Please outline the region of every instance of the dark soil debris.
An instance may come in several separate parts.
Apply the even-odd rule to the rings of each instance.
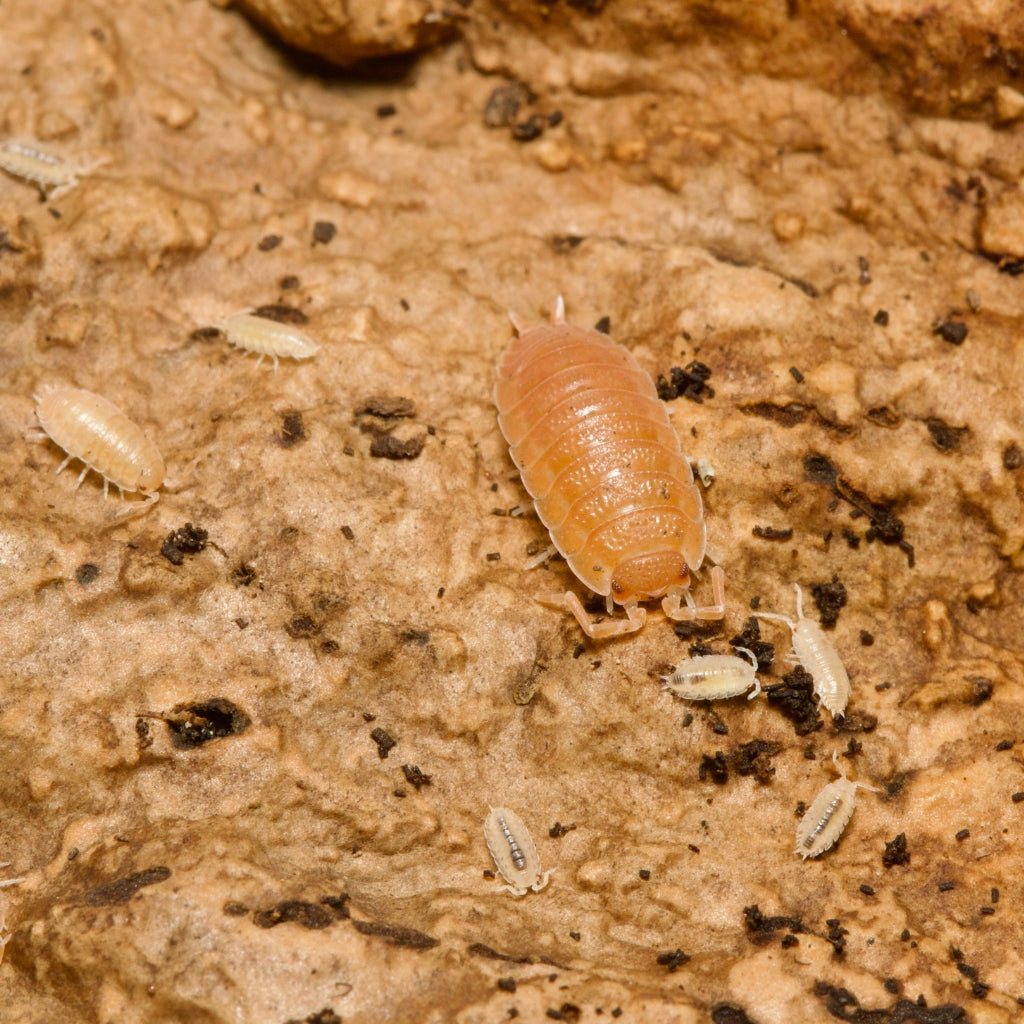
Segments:
[[[1024,466],[1024,451],[1015,443],[1010,443],[1004,450],[1002,454],[1002,461],[1004,468],[1008,471],[1014,471]]]
[[[232,702],[224,698],[217,697],[200,702],[181,704],[174,707],[169,714],[163,717],[170,733],[172,745],[177,749],[194,749],[212,740],[240,734],[252,724],[249,716]]]
[[[715,753],[714,757],[706,754],[702,755],[702,759],[698,771],[699,780],[704,781],[710,775],[713,782],[719,785],[724,784],[728,779],[728,761],[723,752],[720,750]]]
[[[760,783],[768,783],[776,770],[769,759],[781,750],[780,744],[756,739],[740,745],[732,756],[733,768],[742,776],[753,774]]]
[[[514,80],[493,89],[486,103],[483,115],[483,123],[490,128],[509,127],[512,123],[522,105],[532,102],[533,96],[529,88],[519,81]]]
[[[161,554],[176,566],[183,565],[185,554],[194,554],[202,551],[207,545],[209,536],[207,531],[199,527],[195,527],[187,522],[183,527],[175,530],[168,534],[161,547]]]
[[[755,526],[752,531],[753,535],[760,539],[779,541],[787,541],[791,539],[794,532],[792,528],[777,528],[769,526]]]
[[[283,304],[267,304],[254,309],[254,315],[281,323],[298,326],[308,323],[308,317],[299,309]]]
[[[76,582],[80,585],[87,586],[96,580],[100,574],[99,567],[91,563],[83,563],[76,568],[75,573]]]
[[[417,458],[421,454],[425,441],[421,438],[412,438],[406,441],[402,441],[386,433],[377,433],[371,442],[370,453],[371,457],[381,457],[396,460]]]
[[[321,897],[319,902],[323,905],[327,906],[337,919],[349,919],[351,915],[348,906],[350,896],[346,892],[339,895],[328,895]]]
[[[741,1008],[732,1004],[723,1002],[713,1005],[710,1012],[712,1024],[755,1024],[754,1020]]]
[[[854,1024],[954,1024],[967,1020],[965,1009],[952,1004],[929,1008],[921,1002],[899,999],[888,1009],[867,1010],[860,1008],[857,998],[847,989],[834,986],[819,980],[814,987],[814,994],[822,999],[829,1014],[836,1019]]]
[[[827,630],[835,627],[841,608],[847,604],[847,592],[845,587],[834,575],[831,583],[813,583],[810,588],[816,605],[819,609],[821,626]]]
[[[250,585],[257,579],[257,573],[254,566],[249,563],[242,563],[231,572],[230,578],[233,585],[237,587]]]
[[[274,434],[274,440],[284,448],[291,448],[303,441],[307,438],[301,411],[291,410],[281,414],[282,427],[280,431]]]
[[[946,452],[954,452],[958,450],[969,431],[968,427],[953,427],[937,417],[931,417],[926,420],[926,426],[933,442],[939,450]]]
[[[336,918],[330,911],[316,904],[304,901],[293,900],[282,902],[270,908],[254,912],[253,921],[257,927],[268,929],[283,923],[296,923],[305,929],[320,930],[332,925]]]
[[[327,1007],[302,1019],[293,1019],[286,1022],[286,1024],[342,1024],[342,1018],[334,1012],[332,1008]]]
[[[391,749],[399,742],[383,729],[378,727],[371,731],[370,736],[377,745],[380,759],[386,759]]]
[[[827,940],[832,944],[835,958],[842,957],[845,949],[846,941],[845,936],[849,934],[849,931],[841,926],[839,919],[829,919],[825,922],[828,926]]]
[[[678,948],[673,952],[665,953],[658,956],[656,961],[659,965],[667,967],[669,973],[673,973],[679,967],[688,962],[692,958],[688,955],[684,953]]]
[[[715,391],[706,384],[712,373],[711,369],[702,362],[693,360],[683,369],[676,367],[671,367],[668,380],[664,375],[658,375],[656,385],[658,396],[662,401],[671,401],[680,396],[701,404],[705,398],[713,398]]]
[[[899,865],[906,865],[910,863],[910,854],[908,850],[905,833],[900,833],[891,841],[885,842],[885,850],[882,857],[883,865],[887,868]]]
[[[769,704],[776,705],[794,724],[796,735],[803,736],[821,728],[824,724],[819,714],[818,704],[814,696],[813,677],[801,666],[797,666],[794,670],[784,675],[782,683],[766,685],[764,691]]]
[[[548,1008],[546,1012],[546,1017],[553,1020],[568,1022],[572,1024],[580,1020],[582,1013],[581,1009],[574,1004],[565,1002],[558,1009]]]
[[[778,930],[784,929],[792,933],[803,933],[805,929],[799,916],[784,916],[780,915],[765,917],[757,904],[744,908],[745,928],[748,935],[754,942],[765,942],[771,939]]]
[[[315,621],[309,615],[301,615],[293,618],[290,622],[286,624],[285,629],[289,636],[294,639],[308,639],[316,635],[319,629]]]
[[[966,338],[968,333],[967,325],[961,321],[951,319],[938,322],[933,329],[933,333],[937,334],[943,340],[951,344],[958,346],[962,344]]]
[[[760,639],[760,628],[758,620],[755,616],[751,616],[747,621],[741,632],[728,641],[733,648],[742,647],[752,652],[758,664],[758,671],[765,672],[770,670],[774,661],[774,644]]]
[[[415,404],[412,399],[399,396],[378,396],[368,397],[355,411],[356,416],[368,415],[386,419],[410,418],[415,416]]]
[[[548,831],[548,833],[551,838],[561,838],[570,831],[577,829],[577,824],[563,825],[557,821]]]
[[[326,245],[330,243],[336,235],[337,229],[334,223],[327,221],[318,221],[314,224],[313,233],[313,244],[321,244]]]
[[[352,924],[359,933],[366,935],[383,937],[394,945],[414,949],[429,949],[438,945],[439,940],[415,929],[376,922],[353,920]]]
[[[838,470],[827,456],[816,453],[812,453],[804,457],[803,466],[805,476],[810,482],[835,486],[838,476]]]
[[[95,887],[86,893],[84,899],[86,904],[94,907],[123,905],[128,903],[142,888],[162,882],[171,877],[171,868],[160,866],[138,872],[121,879]]]
[[[407,781],[418,790],[423,786],[431,784],[431,776],[422,772],[418,766],[407,764],[402,766],[402,770]]]

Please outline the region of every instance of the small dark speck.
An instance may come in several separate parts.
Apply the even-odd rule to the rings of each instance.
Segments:
[[[692,853],[696,854],[700,854],[700,848],[693,844],[688,844],[688,848]]]
[[[1024,452],[1016,443],[1012,443],[1004,449],[1002,456],[1003,467],[1010,472],[1021,468],[1024,464]]]
[[[378,105],[376,109],[376,116],[380,119],[385,119],[393,116],[397,114],[397,109],[395,105],[390,103]]]
[[[875,896],[875,889],[871,886],[867,884],[861,884],[859,887],[860,892],[865,895],[870,896]]]
[[[874,324],[885,327],[889,325],[889,312],[883,309],[879,309],[874,316]]]
[[[874,636],[868,630],[860,630],[860,641],[863,646],[872,646],[874,642]]]
[[[761,597],[760,599],[760,595],[755,595],[750,599],[749,606],[751,610],[756,610],[759,608]]]
[[[354,540],[354,533],[350,526],[346,525],[341,526],[341,531],[345,538],[350,541]]]
[[[858,256],[859,283],[865,285],[871,283],[871,278],[868,260],[862,256]]]
[[[689,727],[692,723],[694,719],[693,714],[688,712],[684,716],[682,723],[683,727]]]
[[[600,318],[594,325],[594,329],[600,333],[608,335],[611,329],[611,321],[610,316],[607,315]]]
[[[486,554],[486,561],[498,561],[501,557],[500,552],[492,552]]]
[[[946,881],[948,882],[939,883],[938,888],[937,886],[939,892],[947,892],[953,890],[955,887],[955,883],[951,881]]]
[[[963,343],[967,336],[968,332],[967,325],[961,321],[951,320],[940,321],[932,331],[945,341],[949,343],[957,346]]]
[[[511,977],[499,979],[497,983],[499,989],[508,992],[515,992],[517,987],[515,979]]]
[[[496,876],[493,870],[487,869],[483,869],[483,877],[487,879],[495,879]]]
[[[100,573],[99,567],[91,563],[84,563],[75,569],[75,578],[77,583],[83,586],[90,584],[97,579]]]
[[[999,902],[999,892],[998,888],[993,887],[990,892],[990,900],[993,904]]]
[[[314,226],[313,233],[313,240],[314,244],[329,244],[336,235],[337,229],[333,223],[328,221],[317,221]]]
[[[401,789],[396,789],[392,792],[394,796],[400,798],[405,798],[406,794],[405,790]]]
[[[803,383],[805,379],[804,376],[798,368],[794,366],[789,367],[789,371],[792,376],[797,383]]]
[[[576,941],[580,941],[581,935],[578,931],[570,931],[569,933],[570,937]]]
[[[904,929],[901,933],[900,938],[901,941],[909,941],[910,937],[911,937],[910,933],[908,929]]]
[[[970,836],[970,830],[966,828],[960,830],[955,834],[955,838],[959,841],[962,841]]]
[[[410,305],[407,300],[403,299],[400,299],[400,304],[401,308],[405,311],[409,311]]]
[[[576,645],[574,649],[572,657],[577,660],[586,650],[585,646],[581,643]]]
[[[367,712],[363,712],[362,716],[366,722],[370,722],[374,721],[376,717],[374,714]]]
[[[640,878],[645,881],[650,879],[651,874],[650,870],[646,869],[640,869],[638,873]]]
[[[281,244],[283,236],[271,234],[263,237],[258,243],[257,248],[264,252],[273,250]]]
[[[891,994],[898,994],[900,989],[898,981],[894,978],[887,978],[883,983],[885,990]]]
[[[378,754],[381,759],[387,758],[390,751],[398,742],[383,729],[379,727],[371,731],[370,735],[378,747]]]
[[[437,592],[437,596],[438,598],[442,598],[443,597],[445,593],[445,589],[444,587],[440,587]]]
[[[1004,739],[998,743],[995,747],[996,751],[1004,751],[1013,748],[1013,741]]]
[[[299,278],[294,275],[286,275],[280,279],[279,286],[282,291],[295,290],[299,285]]]
[[[1017,792],[1013,794],[1011,798],[1014,803],[1019,803],[1024,801],[1024,792]]]
[[[787,934],[782,938],[781,943],[782,948],[790,948],[799,944],[799,941],[796,935],[792,934]]]
[[[355,453],[354,449],[350,446],[345,445],[342,450],[344,455],[349,456],[353,456]]]
[[[886,681],[875,685],[876,692],[881,692],[890,689],[892,685],[890,681]]]
[[[611,1011],[611,1015],[616,1018],[620,1017],[623,1012],[621,1008],[617,1007]]]

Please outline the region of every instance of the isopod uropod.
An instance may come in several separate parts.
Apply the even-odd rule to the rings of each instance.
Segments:
[[[566,324],[560,296],[550,325],[529,327],[510,313],[517,334],[499,360],[495,397],[501,429],[517,468],[554,545],[580,581],[604,598],[609,615],[616,602],[624,607],[628,619],[593,623],[574,592],[542,599],[573,613],[588,637],[605,638],[640,630],[647,615],[640,602],[660,598],[665,615],[674,620],[717,619],[724,616],[724,572],[717,566],[710,570],[715,604],[697,608],[689,589],[691,578],[705,557],[706,535],[701,498],[671,422],[651,379],[629,351],[601,333]]]
[[[786,616],[773,613],[758,613],[756,618],[780,620],[791,628],[793,649],[797,659],[812,677],[815,691],[821,702],[831,713],[834,718],[843,717],[850,697],[851,687],[848,675],[837,651],[818,623],[803,616],[802,607],[802,592],[799,584],[794,584],[796,591],[797,622]]]
[[[749,660],[730,655],[709,655],[692,658],[682,663],[672,675],[662,678],[664,688],[677,697],[688,700],[713,700],[730,698],[742,694],[753,685],[753,690],[747,700],[754,699],[762,690],[756,675],[758,663],[753,651],[737,646],[737,651],[747,655]]]
[[[240,312],[229,317],[223,325],[228,342],[235,347],[259,354],[257,368],[268,355],[272,358],[274,371],[277,371],[279,357],[288,357],[301,360],[315,356],[320,347],[304,332],[291,325],[247,312]]]
[[[526,825],[516,813],[504,807],[491,808],[484,824],[484,835],[490,853],[499,872],[508,884],[504,888],[513,895],[519,897],[526,895],[529,889],[537,893],[545,888],[554,869],[542,872],[538,852]]]
[[[859,782],[851,782],[839,766],[836,751],[831,759],[842,777],[825,786],[805,813],[797,827],[795,852],[805,860],[809,857],[816,857],[825,852],[838,841],[852,815],[855,805],[856,789],[862,788],[880,793],[878,788]]]
[[[77,459],[85,464],[76,484],[77,489],[91,468],[104,478],[104,498],[108,493],[108,483],[116,485],[123,496],[125,491],[141,491],[151,503],[158,500],[157,490],[164,481],[165,465],[159,451],[138,426],[106,398],[85,390],[64,387],[48,390],[41,396],[34,396],[37,402],[36,414],[44,433],[68,454],[58,468],[58,473],[71,461]]]
[[[15,176],[34,183],[45,197],[77,185],[77,175],[85,173],[104,161],[86,167],[76,166],[63,156],[51,150],[38,141],[23,139],[9,139],[0,144],[0,168]],[[48,193],[47,189],[53,189],[54,193]]]

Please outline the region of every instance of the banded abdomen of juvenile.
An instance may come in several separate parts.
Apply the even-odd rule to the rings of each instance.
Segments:
[[[609,613],[614,602],[624,606],[630,621],[591,623],[575,595],[569,594],[557,601],[575,615],[590,636],[610,636],[642,627],[645,612],[637,606],[642,601],[664,597],[663,608],[674,619],[722,617],[721,570],[714,576],[717,604],[698,610],[688,591],[692,571],[700,567],[705,554],[706,535],[701,498],[663,403],[658,399],[654,384],[629,351],[601,333],[567,324],[560,299],[552,324],[529,328],[512,318],[518,333],[499,360],[495,397],[501,429],[540,518],[576,576],[593,591],[606,597]]]

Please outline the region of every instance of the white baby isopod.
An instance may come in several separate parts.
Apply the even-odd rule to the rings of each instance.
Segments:
[[[312,358],[319,350],[319,346],[306,333],[291,325],[247,312],[240,312],[229,317],[223,325],[228,342],[235,347],[259,354],[257,368],[266,356],[272,357],[275,372],[277,371],[279,357],[288,357],[298,360]]]
[[[793,650],[799,662],[813,679],[815,693],[834,718],[844,717],[851,691],[850,679],[838,653],[818,622],[804,617],[802,610],[802,592],[799,584],[794,584],[796,591],[796,604],[797,618],[795,622],[787,616],[773,613],[757,613],[757,619],[775,619],[783,622],[791,628]]]
[[[753,691],[747,699],[754,699],[762,690],[756,675],[758,662],[752,651],[742,647],[736,647],[737,651],[746,655],[749,661],[730,655],[708,655],[692,658],[682,663],[671,676],[662,677],[663,687],[677,697],[688,700],[713,700],[724,699],[740,695],[753,685]]]
[[[862,788],[880,793],[878,788],[863,783],[850,781],[839,766],[836,752],[833,752],[833,762],[842,777],[825,786],[805,813],[797,827],[795,852],[804,859],[817,857],[826,851],[838,841],[850,819],[855,807],[856,789]]]
[[[519,897],[526,895],[529,889],[538,892],[545,888],[554,869],[542,872],[538,852],[526,825],[516,813],[504,807],[491,808],[484,824],[484,835],[490,853],[499,872],[508,884],[504,888],[513,895]]]
[[[58,473],[72,460],[80,460],[85,464],[75,488],[79,487],[89,470],[93,469],[103,477],[105,498],[110,484],[117,486],[123,495],[125,491],[140,491],[152,503],[158,500],[157,491],[164,481],[165,465],[159,451],[138,426],[110,401],[100,395],[81,389],[58,386],[36,396],[38,419],[44,433],[68,454],[58,468]]]
[[[77,175],[86,173],[104,161],[87,166],[79,166],[57,152],[34,140],[24,139],[9,139],[0,144],[0,167],[12,175],[35,184],[45,198],[79,184]]]

